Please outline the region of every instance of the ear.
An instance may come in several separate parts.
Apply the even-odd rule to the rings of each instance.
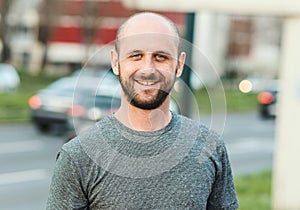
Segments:
[[[179,56],[177,66],[177,70],[176,77],[179,78],[182,74],[184,66],[185,60],[186,55],[185,52],[181,52]]]
[[[118,60],[118,54],[113,48],[110,53],[110,56],[112,69],[115,75],[119,75],[119,71]]]

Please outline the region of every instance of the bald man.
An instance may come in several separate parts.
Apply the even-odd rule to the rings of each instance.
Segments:
[[[154,13],[138,13],[125,21],[118,30],[115,45],[115,49],[111,51],[111,64],[113,71],[119,78],[122,89],[122,96],[121,105],[117,112],[100,120],[93,127],[79,135],[63,146],[58,154],[47,205],[47,209],[184,209],[237,209],[238,205],[229,160],[223,140],[216,133],[199,123],[170,111],[170,93],[176,80],[182,73],[186,54],[180,51],[179,44],[180,40],[178,30],[174,23],[165,17]]]

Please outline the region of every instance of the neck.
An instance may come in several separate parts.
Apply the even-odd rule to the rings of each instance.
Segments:
[[[134,130],[143,131],[151,131],[158,130],[163,128],[171,121],[172,115],[170,111],[169,110],[169,98],[167,98],[165,102],[158,108],[153,110],[147,110],[141,109],[131,105],[126,102],[122,104],[119,110],[115,113],[115,117],[122,123],[126,126]]]

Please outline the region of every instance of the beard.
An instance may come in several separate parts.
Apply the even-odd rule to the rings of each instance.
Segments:
[[[166,80],[166,79],[163,75],[156,73],[150,74],[146,76],[145,75],[141,76],[136,73],[132,75],[127,79],[123,77],[121,72],[119,69],[120,75],[119,73],[119,78],[122,89],[126,97],[128,102],[132,105],[138,108],[146,110],[152,110],[157,108],[161,106],[168,96],[173,88],[175,81],[177,69],[177,67],[175,73],[170,80]],[[135,86],[136,80],[153,81],[158,81],[161,85],[159,89],[154,89],[136,90],[134,86]]]

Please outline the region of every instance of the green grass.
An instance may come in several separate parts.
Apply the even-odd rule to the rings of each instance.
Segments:
[[[28,99],[40,89],[44,87],[56,79],[56,78],[52,77],[48,77],[41,75],[35,76],[31,76],[24,72],[19,72],[21,80],[21,84],[17,92],[13,93],[0,93],[0,123],[7,122],[25,122],[29,120],[30,115],[29,117]]]
[[[271,208],[271,171],[266,171],[268,172],[264,172],[254,175],[237,177],[235,180],[235,184],[237,192],[237,194],[240,206],[239,210],[270,210]]]
[[[194,92],[194,93],[200,112],[209,113],[211,112],[212,108],[212,106],[214,106],[216,111],[220,111],[217,109],[221,109],[224,104],[225,107],[227,112],[242,112],[255,111],[257,107],[257,94],[255,93],[246,93],[248,94],[243,93],[236,89],[226,89],[225,91],[225,95],[224,97],[224,92],[223,90],[205,89],[201,89]]]

